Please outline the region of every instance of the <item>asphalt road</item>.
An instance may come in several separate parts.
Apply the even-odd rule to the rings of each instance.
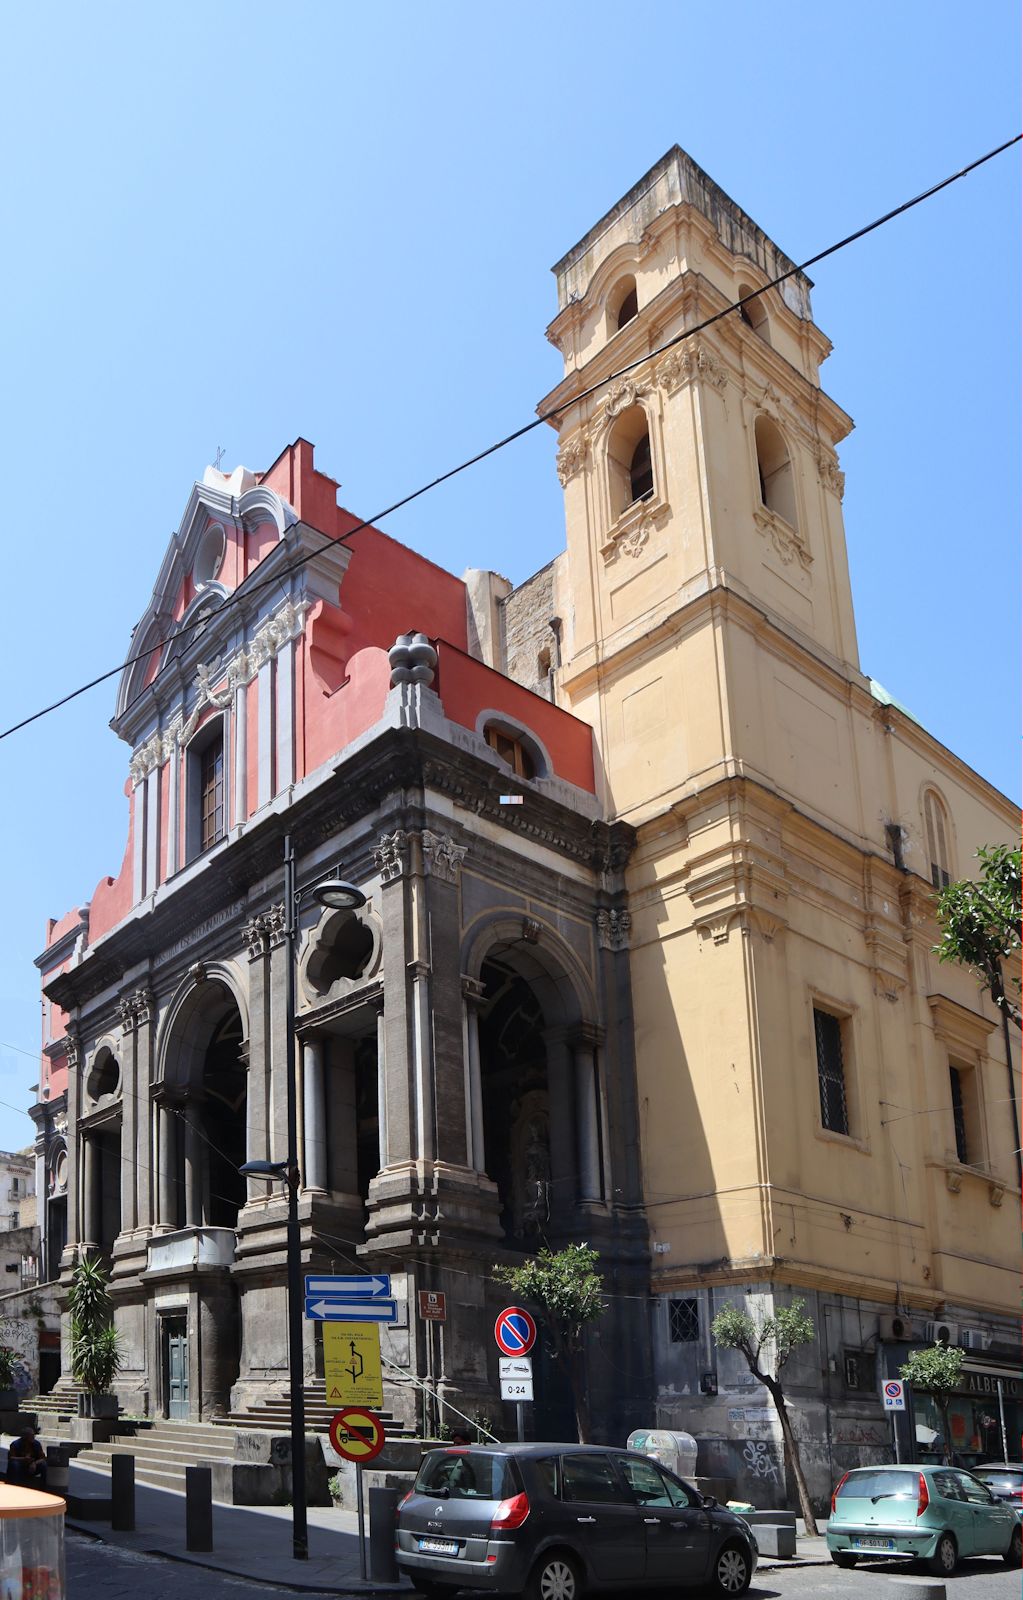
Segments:
[[[185,1564],[122,1550],[71,1531],[67,1532],[67,1600],[203,1600],[265,1600],[298,1595],[298,1591],[221,1574]],[[910,1575],[904,1567],[875,1562],[846,1573],[830,1565],[761,1573],[749,1592],[750,1600],[858,1600],[898,1600],[898,1587],[889,1583],[891,1576]],[[997,1561],[985,1559],[965,1563],[947,1584],[948,1600],[1020,1600],[1020,1573],[1006,1569]]]

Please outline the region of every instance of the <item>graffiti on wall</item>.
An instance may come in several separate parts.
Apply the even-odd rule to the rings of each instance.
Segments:
[[[759,1480],[774,1483],[780,1482],[779,1467],[771,1447],[766,1441],[750,1439],[746,1441],[743,1453],[743,1461],[751,1476]]]
[[[13,1350],[15,1355],[13,1385],[20,1397],[36,1393],[38,1389],[38,1324],[35,1316],[0,1316],[0,1342]]]

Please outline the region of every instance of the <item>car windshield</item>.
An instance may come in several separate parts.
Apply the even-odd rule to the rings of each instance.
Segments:
[[[431,1452],[424,1460],[420,1468],[415,1487],[416,1493],[442,1496],[452,1499],[477,1499],[498,1501],[513,1497],[522,1490],[515,1464],[507,1457],[484,1450],[461,1448],[447,1450]]]
[[[851,1472],[838,1489],[837,1498],[875,1499],[894,1497],[911,1497],[916,1500],[919,1490],[919,1474],[911,1471],[881,1471],[859,1470]]]

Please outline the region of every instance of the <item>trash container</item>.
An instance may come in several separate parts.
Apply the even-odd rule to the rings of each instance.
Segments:
[[[694,1437],[687,1432],[661,1429],[638,1429],[629,1434],[626,1448],[651,1457],[681,1477],[690,1478],[696,1474],[698,1444]]]
[[[64,1541],[65,1500],[57,1496],[21,1487],[0,1484],[0,1596],[11,1596],[23,1600],[65,1600]]]

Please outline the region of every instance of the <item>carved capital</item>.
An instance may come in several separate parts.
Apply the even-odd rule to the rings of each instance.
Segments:
[[[283,944],[286,939],[288,930],[286,910],[284,903],[279,903],[271,906],[265,914],[268,945],[271,950]]]
[[[462,863],[467,853],[467,847],[458,845],[449,837],[436,834],[429,830],[424,830],[421,837],[424,871],[442,882],[456,883]]]
[[[694,377],[694,365],[688,344],[682,344],[668,351],[655,369],[656,380],[669,396],[673,395]]]
[[[588,447],[585,435],[579,432],[561,446],[556,459],[556,468],[560,483],[564,487],[581,469],[585,463]]]
[[[374,851],[374,860],[384,883],[397,880],[408,872],[408,859],[409,835],[405,830],[399,829],[389,835],[382,835]]]
[[[66,1035],[64,1040],[65,1054],[68,1068],[71,1073],[80,1065],[82,1052],[80,1035],[70,1031]]]
[[[839,468],[837,458],[830,452],[822,450],[817,454],[817,462],[818,474],[821,482],[827,490],[837,495],[841,501],[844,497],[845,475]]]
[[[242,927],[242,935],[247,948],[249,960],[254,961],[267,953],[269,947],[268,932],[265,915],[256,915]]]
[[[695,343],[692,347],[696,374],[698,378],[708,383],[719,393],[723,393],[728,381],[727,371],[719,359],[708,346],[702,343]]]
[[[613,952],[617,952],[628,948],[632,920],[630,911],[623,908],[599,908],[596,914],[596,921],[598,944],[601,949]]]

